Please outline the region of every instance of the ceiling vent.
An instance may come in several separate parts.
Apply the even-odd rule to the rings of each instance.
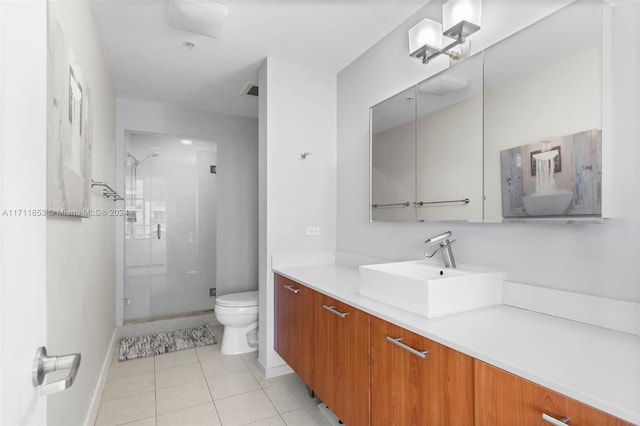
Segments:
[[[249,96],[253,96],[258,97],[259,95],[259,88],[257,84],[258,83],[249,82],[246,86],[242,92],[243,95]]]

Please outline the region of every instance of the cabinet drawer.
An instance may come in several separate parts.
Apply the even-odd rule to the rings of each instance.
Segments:
[[[552,420],[543,420],[543,414],[560,421],[568,419],[567,424],[571,426],[631,426],[630,424],[577,401],[477,360],[475,360],[474,371],[476,392],[475,393],[475,410],[476,426],[503,426],[525,425],[548,426],[553,424]]]

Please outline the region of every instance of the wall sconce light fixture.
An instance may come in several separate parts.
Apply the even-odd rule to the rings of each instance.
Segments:
[[[482,0],[450,0],[442,6],[442,24],[430,19],[424,19],[410,29],[408,33],[409,39],[410,56],[421,59],[426,65],[430,60],[442,54],[447,54],[452,60],[460,60],[460,54],[451,50],[465,43],[467,37],[480,29]],[[455,40],[443,47],[445,38]]]

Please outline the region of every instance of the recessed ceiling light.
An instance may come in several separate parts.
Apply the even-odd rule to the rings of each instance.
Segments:
[[[193,142],[190,140],[186,139],[182,139],[180,142],[181,144],[186,145],[192,145]]]
[[[187,49],[191,50],[197,45],[194,42],[190,41],[187,41],[183,42],[183,44]]]

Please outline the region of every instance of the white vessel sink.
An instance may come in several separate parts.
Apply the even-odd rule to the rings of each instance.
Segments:
[[[419,260],[360,266],[359,271],[359,291],[362,295],[396,307],[430,318],[503,304],[503,282],[506,275],[502,272],[498,272],[460,267],[452,269],[427,261]]]

